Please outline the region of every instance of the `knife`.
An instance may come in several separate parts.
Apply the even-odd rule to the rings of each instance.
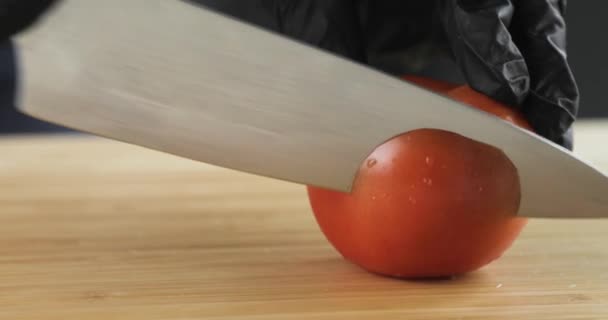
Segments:
[[[608,218],[608,176],[560,146],[498,118],[389,75],[288,38],[184,1],[150,0],[62,0],[16,40],[19,51],[18,108],[24,113],[36,118],[100,136],[223,167],[277,179],[349,192],[360,165],[374,148],[394,136],[418,128],[433,128],[451,131],[501,149],[519,169],[522,193],[519,215],[544,218]]]

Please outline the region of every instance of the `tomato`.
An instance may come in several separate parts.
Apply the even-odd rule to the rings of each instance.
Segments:
[[[447,95],[464,103],[495,115],[514,124],[532,131],[532,127],[523,116],[523,115],[486,96],[474,90],[468,86],[461,86],[447,92]]]
[[[442,93],[446,93],[452,90],[460,87],[456,84],[447,82],[425,77],[412,75],[405,75],[401,77],[407,81],[434,91]]]
[[[346,259],[371,272],[393,277],[412,278],[445,277],[474,271],[497,259],[511,246],[527,223],[527,219],[516,216],[520,201],[520,185],[516,168],[504,153],[496,148],[448,131],[430,129],[418,129],[395,137],[377,147],[362,163],[350,194],[312,186],[307,187],[309,201],[316,220],[322,232],[335,249]],[[525,127],[530,128],[523,118],[511,109],[492,100],[465,86],[458,87],[433,81],[404,77],[420,84]]]

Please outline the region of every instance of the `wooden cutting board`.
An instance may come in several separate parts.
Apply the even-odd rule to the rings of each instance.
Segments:
[[[80,135],[56,135],[52,136],[7,136],[0,139],[0,319],[400,319],[441,320],[474,319],[608,319],[608,221],[533,220],[507,255],[482,270],[463,277],[441,281],[403,281],[372,275],[343,260],[322,236],[312,216],[303,186],[231,171],[112,141]],[[577,152],[608,171],[608,123],[580,122],[577,128]]]

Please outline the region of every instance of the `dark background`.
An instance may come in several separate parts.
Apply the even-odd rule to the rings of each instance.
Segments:
[[[608,21],[604,16],[608,8],[608,1],[597,0],[593,1],[569,1],[566,17],[568,26],[568,49],[570,62],[581,92],[581,105],[578,119],[608,117],[608,107],[605,102],[605,96],[608,92],[603,78],[608,70],[607,64],[608,54],[608,38],[605,34],[608,29]],[[8,62],[13,61],[11,46],[4,44],[0,46],[0,133],[23,132],[50,132],[64,129],[46,123],[35,120],[15,112],[13,107],[14,95],[14,73],[13,66]]]
[[[608,106],[606,98],[608,91],[606,85],[607,81],[603,77],[607,75],[608,67],[608,37],[606,33],[608,29],[608,22],[605,18],[605,14],[608,9],[608,1],[597,0],[593,1],[568,1],[567,21],[568,27],[568,43],[569,59],[581,93],[581,108],[579,114],[580,118],[597,117],[608,117]]]

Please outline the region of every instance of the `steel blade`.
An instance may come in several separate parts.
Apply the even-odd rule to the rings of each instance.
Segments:
[[[497,118],[395,78],[320,50],[182,1],[152,0],[63,0],[35,26],[18,38],[20,64],[19,109],[32,116],[79,130],[216,165],[293,182],[349,191],[361,163],[376,146],[396,135],[419,128],[442,128],[497,147],[508,155],[518,168],[522,186],[521,215],[536,217],[608,217],[608,180],[604,174],[566,150]]]

